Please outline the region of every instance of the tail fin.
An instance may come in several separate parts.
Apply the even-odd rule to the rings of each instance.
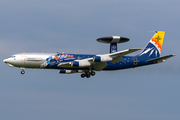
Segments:
[[[152,38],[146,46],[140,53],[139,55],[136,55],[140,57],[144,57],[155,58],[160,57],[162,46],[165,33],[165,31],[156,31],[156,32]]]

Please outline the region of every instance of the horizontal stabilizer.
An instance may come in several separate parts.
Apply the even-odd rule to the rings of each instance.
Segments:
[[[147,62],[153,62],[158,63],[163,62],[167,59],[172,57],[175,56],[174,53],[173,55],[169,55],[157,58],[153,59],[147,60]]]

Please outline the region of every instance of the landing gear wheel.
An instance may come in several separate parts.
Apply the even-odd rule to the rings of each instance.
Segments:
[[[25,72],[26,71],[21,71],[21,74],[24,74]]]
[[[89,78],[90,76],[90,74],[86,74],[86,77]]]
[[[87,73],[86,71],[86,75],[90,75],[90,74],[89,70]]]
[[[86,71],[86,77],[89,78],[91,74],[90,74],[89,70],[87,73]]]
[[[87,77],[85,78],[90,78],[90,77],[95,75],[95,72],[93,71],[89,72],[89,71],[86,72],[81,74],[81,76],[82,78]]]
[[[86,75],[85,74],[81,74],[81,76],[83,79]]]
[[[93,71],[91,71],[91,75],[94,76],[96,73]]]

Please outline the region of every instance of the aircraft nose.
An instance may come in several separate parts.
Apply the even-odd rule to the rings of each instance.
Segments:
[[[7,59],[4,59],[3,62],[6,63],[7,63]]]
[[[5,59],[2,61],[5,63],[11,63],[11,59],[9,58]]]

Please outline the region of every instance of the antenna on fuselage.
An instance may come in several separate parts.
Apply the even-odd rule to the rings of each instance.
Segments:
[[[117,51],[117,43],[122,43],[130,41],[129,40],[129,38],[118,36],[111,36],[107,37],[102,37],[97,39],[98,42],[105,43],[109,43],[110,45],[110,53],[118,52]]]
[[[157,31],[147,31],[149,32],[153,32],[157,33]]]

